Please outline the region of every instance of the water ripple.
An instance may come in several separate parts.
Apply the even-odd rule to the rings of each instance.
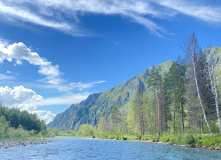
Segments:
[[[57,141],[46,144],[33,145],[29,145],[25,147],[14,147],[6,149],[0,149],[1,160],[57,160],[62,160],[60,159],[69,160],[106,160],[126,160],[130,159],[135,160],[150,160],[154,159],[167,160],[204,160],[221,159],[221,151],[209,150],[193,148],[189,148],[183,147],[152,143],[138,142],[126,141],[104,140],[97,139],[75,138],[70,138],[61,141]]]

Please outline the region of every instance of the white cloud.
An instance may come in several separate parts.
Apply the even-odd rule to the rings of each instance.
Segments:
[[[32,113],[36,113],[37,114],[39,118],[43,119],[46,123],[48,123],[54,119],[55,115],[50,111],[42,110],[38,110],[39,105],[40,106],[55,105],[70,105],[76,103],[78,103],[85,99],[86,99],[89,94],[90,93],[85,92],[85,93],[72,94],[66,95],[59,97],[44,98],[31,89],[28,89],[22,86],[17,86],[13,88],[11,88],[7,86],[3,87],[1,85],[0,90],[0,99],[2,104],[7,106],[9,107],[13,107],[18,108],[22,110],[26,110]]]
[[[22,65],[20,64],[24,63],[20,60],[16,60],[16,64],[18,65]]]
[[[31,109],[29,108],[35,109],[36,106],[29,106],[29,103],[32,101],[39,101],[43,99],[43,97],[35,93],[33,90],[25,88],[22,86],[17,86],[13,88],[11,88],[7,86],[3,87],[1,85],[0,90],[0,99],[2,103],[10,106],[15,107],[18,105],[19,105],[19,108],[23,110],[23,109],[26,110]]]
[[[88,35],[80,25],[80,17],[85,14],[94,14],[113,15],[117,15],[127,17],[133,21],[144,26],[153,33],[159,36],[164,33],[166,33],[164,28],[152,20],[152,18],[163,19],[173,18],[179,13],[188,15],[207,22],[221,23],[221,14],[219,14],[221,9],[221,5],[208,5],[204,4],[200,1],[178,0],[133,0],[65,0],[34,0],[36,1],[24,0],[15,1],[11,0],[3,0],[0,3],[0,14],[13,19],[17,19],[39,25],[52,28],[77,36]]]
[[[16,78],[14,77],[15,76],[19,75],[18,73],[14,72],[7,70],[9,71],[6,71],[7,76],[8,75],[11,75],[11,78],[12,77]],[[12,75],[14,75],[13,77]]]
[[[54,105],[69,105],[73,104],[78,103],[87,98],[89,94],[88,92],[83,92],[85,93],[80,93],[67,95],[59,97],[55,97],[44,99],[40,101],[35,101],[34,104],[38,106]]]
[[[21,65],[24,60],[29,62],[31,64],[39,66],[39,70],[38,73],[47,77],[43,80],[46,82],[50,84],[58,84],[62,82],[63,82],[63,80],[60,76],[61,74],[59,70],[59,66],[57,65],[52,65],[51,62],[48,61],[44,58],[39,56],[39,54],[35,52],[33,52],[23,43],[22,42],[10,44],[10,45],[4,43],[0,41],[0,63],[3,63],[4,60],[7,60],[11,62],[14,58],[17,64]]]
[[[94,82],[85,83],[79,82],[75,82],[68,84],[52,85],[48,85],[44,86],[44,87],[52,89],[55,89],[61,92],[69,92],[75,89],[79,90],[80,91],[85,90],[83,89],[88,89],[95,86],[97,84],[105,83],[107,81],[96,81]]]
[[[16,6],[12,5],[13,6],[8,6],[1,2],[0,3],[0,13],[7,17],[10,16],[8,17],[19,19],[23,21],[32,23],[34,24],[43,26],[59,30],[76,36],[82,36],[85,34],[74,24],[69,24],[65,22],[54,21],[50,19],[42,17],[41,15],[37,15],[33,13],[28,9],[24,7],[20,6]]]
[[[78,88],[77,89],[81,90],[93,87],[95,84],[98,84],[106,82],[107,81],[95,81],[97,82],[85,83],[80,82],[76,83],[71,83],[69,84],[72,89]]]
[[[44,76],[45,76],[45,78],[40,80],[41,82],[45,82],[50,85],[47,85],[47,88],[52,88],[62,92],[67,92],[71,91],[75,89],[81,90],[90,88],[97,84],[105,82],[106,81],[99,81],[87,83],[82,83],[80,82],[76,83],[64,84],[65,80],[61,78],[62,73],[60,72],[59,67],[58,65],[52,65],[52,62],[47,61],[47,59],[40,57],[38,53],[34,52],[33,52],[23,43],[22,42],[10,44],[4,43],[0,40],[0,64],[4,62],[4,60],[7,60],[11,62],[14,60],[17,65],[22,65],[23,61],[28,61],[30,64],[39,66],[39,68],[38,73]],[[0,74],[0,79],[4,80],[15,79],[11,76]],[[11,73],[12,75],[12,72],[8,71],[7,74]]]
[[[0,74],[0,80],[14,80],[16,78],[14,76],[4,75],[6,74]]]
[[[46,124],[50,123],[52,120],[53,122],[53,120],[56,115],[57,114],[53,114],[51,111],[41,110],[37,110],[35,111],[31,111],[31,113],[36,114],[37,114],[38,117],[40,117],[40,119],[44,120]]]
[[[202,5],[204,4],[200,1],[197,2],[199,3],[194,3],[194,1],[176,0],[177,1],[171,0],[156,0],[155,2],[162,6],[175,10],[180,13],[195,17],[196,18],[200,19],[207,22],[221,23],[221,13],[220,15],[221,6]]]

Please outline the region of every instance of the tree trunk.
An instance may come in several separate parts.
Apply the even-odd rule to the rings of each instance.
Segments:
[[[181,115],[182,129],[183,134],[184,132],[184,126],[183,113],[183,106],[181,98],[182,96],[181,97],[181,92],[183,88],[183,84],[181,84],[180,75],[179,73],[179,89],[180,87],[179,96],[180,103]]]
[[[193,49],[192,51],[192,56],[193,60],[192,61],[193,65],[194,77],[196,85],[197,92],[200,103],[201,108],[203,112],[204,119],[209,130],[210,133],[211,131],[208,121],[207,120],[207,119],[204,106],[203,106],[200,94],[199,89],[197,78],[196,74],[195,61],[195,57],[193,53]]]
[[[216,77],[215,79],[214,67],[213,69],[213,83],[214,85],[212,87],[215,95],[216,109],[217,116],[219,128],[220,130],[220,134],[221,132],[221,122],[219,112],[218,97],[216,85]]]
[[[157,96],[158,110],[158,133],[160,137],[160,106],[159,99],[158,90],[158,86],[157,88]]]
[[[184,134],[184,126],[183,113],[183,106],[181,100],[180,102],[181,114],[182,127],[182,131]]]
[[[175,131],[175,104],[176,106],[175,101],[175,90],[173,90],[174,94],[174,108],[173,112],[174,124],[173,123],[174,133]]]

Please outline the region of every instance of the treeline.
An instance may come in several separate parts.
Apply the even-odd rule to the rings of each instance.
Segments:
[[[10,127],[12,127],[16,129],[20,126],[21,126],[25,129],[29,131],[34,130],[38,133],[44,130],[46,130],[46,125],[44,121],[39,119],[38,119],[36,114],[32,114],[27,111],[20,111],[19,109],[13,108],[8,108],[1,105],[0,106],[0,117],[4,117],[9,123]]]
[[[104,117],[100,119],[98,126],[94,127],[87,125],[81,125],[78,134],[84,136],[95,135],[98,137],[102,137],[102,135],[133,135],[137,137],[142,137],[146,135],[155,135],[197,133],[217,133],[221,132],[220,112],[219,94],[216,79],[214,59],[211,54],[207,60],[198,44],[195,34],[193,33],[192,35],[184,45],[185,57],[184,59],[178,58],[176,62],[174,62],[165,74],[161,74],[157,68],[153,67],[149,70],[148,80],[146,84],[143,84],[139,79],[136,95],[133,101],[128,106],[123,108],[120,106],[114,105],[112,108],[111,113],[106,112]],[[147,88],[147,93],[145,90]]]
[[[49,129],[46,126],[45,122],[42,120],[38,119],[36,114],[32,114],[27,112],[28,111],[21,111],[18,109],[11,109],[0,105],[0,140],[36,140],[36,138],[43,137],[54,137],[56,134],[55,130]]]

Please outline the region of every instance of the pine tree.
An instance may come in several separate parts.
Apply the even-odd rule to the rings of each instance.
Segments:
[[[158,129],[158,133],[160,136],[160,128],[161,128],[160,124],[161,120],[160,115],[160,106],[159,91],[161,83],[161,77],[158,70],[157,70],[155,66],[150,70],[150,71],[147,82],[148,86],[149,87],[153,87],[156,93],[157,101],[157,115]]]
[[[115,104],[114,104],[111,111],[111,117],[113,126],[113,130],[114,134],[118,134],[119,132],[119,128],[120,118],[119,107]]]

